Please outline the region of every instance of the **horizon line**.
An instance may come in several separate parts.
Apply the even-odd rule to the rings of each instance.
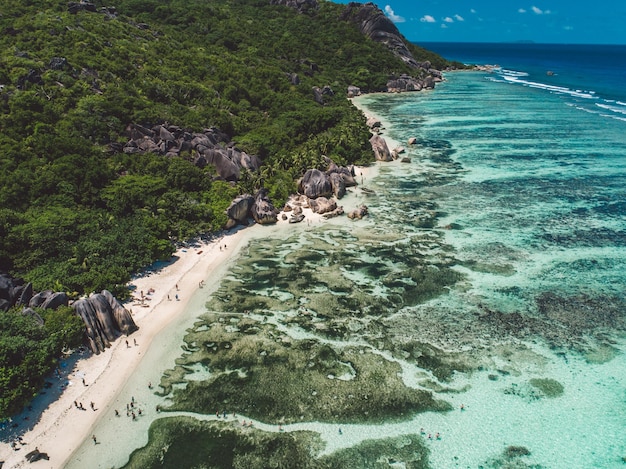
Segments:
[[[533,45],[561,45],[572,46],[576,45],[585,46],[626,46],[626,43],[596,43],[574,42],[563,43],[561,42],[539,42],[527,40],[509,41],[480,41],[474,40],[470,41],[448,40],[437,40],[439,41],[427,40],[423,41],[419,40],[409,39],[409,42],[416,44],[428,43],[433,44],[437,43],[462,44],[502,44]]]

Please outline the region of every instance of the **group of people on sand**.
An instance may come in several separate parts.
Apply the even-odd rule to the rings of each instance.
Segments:
[[[126,413],[127,417],[132,418],[133,421],[137,419],[138,417],[143,415],[143,411],[138,405],[137,406],[133,395],[130,402],[126,404]],[[115,408],[115,416],[118,417],[122,414]]]
[[[12,447],[13,451],[17,451],[21,449],[21,446],[24,446],[28,443],[25,443],[22,437],[23,436],[18,436],[15,440],[11,441],[11,449]]]
[[[129,348],[130,348],[130,345],[128,340],[126,340],[125,343],[126,343],[126,347]],[[134,346],[138,346],[138,344],[136,339],[133,339]]]

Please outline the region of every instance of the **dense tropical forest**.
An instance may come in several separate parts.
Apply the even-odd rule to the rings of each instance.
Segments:
[[[90,4],[53,0],[3,0],[0,20],[0,270],[32,283],[36,290],[51,289],[77,295],[106,288],[122,297],[131,274],[156,260],[169,258],[178,242],[223,228],[226,221],[225,210],[235,196],[265,187],[277,208],[295,191],[295,182],[307,168],[322,168],[324,154],[339,164],[367,163],[373,159],[364,117],[346,98],[347,86],[354,85],[366,92],[383,90],[390,77],[416,72],[382,45],[365,37],[354,23],[340,19],[346,6],[322,1],[315,7],[298,9],[270,4],[270,0],[114,0]],[[217,127],[241,150],[261,158],[262,169],[244,173],[234,182],[218,177],[213,166],[196,166],[189,150],[171,158],[150,152],[130,154],[119,150],[129,139],[129,125],[149,127],[166,123],[194,132]],[[7,364],[17,360],[11,355],[33,347],[28,341],[47,340],[43,329],[24,323],[11,326],[3,315],[0,363]],[[77,339],[74,329],[65,327],[68,321],[50,320],[47,327],[57,324],[37,372],[49,369],[50,357]],[[436,68],[446,66],[444,59],[411,45],[415,59],[431,61]],[[325,94],[323,104],[315,100],[311,88],[329,85],[335,93]],[[4,368],[0,375],[2,393],[13,386]],[[4,346],[17,334],[23,343]],[[1,412],[16,410],[8,405]]]
[[[10,1],[5,1],[0,22],[0,166],[0,269],[31,280],[36,289],[52,288],[79,293],[107,288],[114,290],[128,280],[130,273],[172,252],[172,242],[221,228],[225,222],[224,210],[235,195],[265,185],[278,206],[295,188],[293,182],[307,168],[321,166],[323,154],[340,163],[366,162],[371,158],[366,127],[359,112],[344,98],[348,84],[366,91],[384,90],[389,76],[413,72],[381,45],[365,38],[354,24],[338,20],[344,7],[325,1],[308,14],[264,1],[117,0],[113,11],[69,13],[67,1]],[[152,154],[130,155],[109,152],[111,142],[126,142],[126,127],[132,123],[151,125],[167,122],[196,131],[213,126],[228,134],[242,149],[261,158],[265,167],[257,174],[249,174],[236,185],[215,179],[210,166],[200,170],[184,157],[169,159]],[[313,100],[311,87],[329,85],[338,92],[321,106]],[[301,83],[293,86],[288,76],[297,73]]]

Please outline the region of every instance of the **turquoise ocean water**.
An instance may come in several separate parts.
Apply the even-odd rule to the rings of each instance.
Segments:
[[[625,466],[626,448],[626,127],[623,92],[612,74],[578,75],[574,83],[574,52],[552,47],[553,57],[535,61],[538,47],[469,48],[457,55],[441,51],[452,59],[501,65],[497,72],[451,72],[433,92],[358,97],[359,105],[384,120],[384,136],[405,146],[407,162],[381,163],[379,173],[351,191],[353,196],[367,204],[370,216],[355,222],[341,218],[262,233],[239,256],[215,293],[199,289],[185,323],[157,339],[150,352],[161,351],[120,394],[154,408],[157,404],[165,408],[182,396],[184,414],[203,420],[215,419],[213,407],[204,408],[193,399],[215,402],[247,420],[254,418],[256,429],[277,432],[277,426],[251,405],[230,395],[228,401],[215,401],[223,379],[238,380],[244,394],[246,375],[225,374],[211,365],[212,356],[195,358],[198,343],[213,343],[217,334],[229,334],[229,348],[253,337],[242,333],[244,322],[276,339],[275,350],[315,349],[319,344],[334,350],[333,372],[303,374],[292,384],[294,399],[313,417],[289,419],[281,431],[309,430],[320,434],[327,454],[370,440],[395,439],[390,446],[399,450],[408,444],[407,435],[418,436],[428,449],[428,466],[404,464],[400,458],[373,453],[365,467],[612,469]],[[136,423],[110,416],[94,430],[106,443],[94,445],[88,440],[67,467],[122,467],[130,451],[147,443],[147,425],[162,414],[147,413]],[[403,387],[431,393],[436,400],[448,403],[450,411],[406,413],[400,404],[383,407],[384,420],[342,416],[341,406],[329,417],[316,401],[331,407],[344,391],[347,407],[378,411],[385,397]],[[360,401],[360,389],[372,389],[361,378],[360,365],[380,367],[380,402]],[[159,383],[165,367],[180,377],[169,394],[162,396],[146,389],[145,382]],[[258,387],[258,403],[279,402],[279,396]],[[123,449],[116,437],[124,433]],[[253,372],[264,377],[263,366]]]
[[[499,64],[495,71],[450,73],[434,92],[406,95],[365,97],[363,104],[388,123],[387,135],[401,142],[416,136],[418,144],[409,151],[412,161],[407,167],[383,170],[379,182],[395,193],[429,199],[439,214],[439,227],[447,228],[445,239],[454,249],[457,269],[466,275],[467,287],[431,302],[429,309],[449,308],[461,320],[477,308],[489,316],[494,310],[503,313],[508,330],[473,339],[497,342],[507,337],[548,346],[552,378],[566,384],[564,394],[540,408],[490,397],[493,412],[500,404],[511,406],[511,415],[503,413],[499,431],[536,441],[527,447],[532,451],[541,445],[562,457],[534,460],[543,467],[620,467],[626,443],[626,371],[624,357],[624,293],[626,289],[626,103],[623,85],[625,47],[508,45],[424,45],[466,63]],[[449,467],[451,461],[442,456],[437,467]],[[473,446],[478,449],[484,442],[477,433]]]

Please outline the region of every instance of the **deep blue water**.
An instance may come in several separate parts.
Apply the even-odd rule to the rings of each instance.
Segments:
[[[563,88],[562,93],[578,97],[586,108],[604,111],[616,118],[626,118],[626,54],[626,45],[586,45],[491,43],[420,43],[421,46],[434,51],[448,59],[455,60],[468,64],[483,65],[487,64],[500,66],[502,71],[497,74],[504,79],[528,86]]]

